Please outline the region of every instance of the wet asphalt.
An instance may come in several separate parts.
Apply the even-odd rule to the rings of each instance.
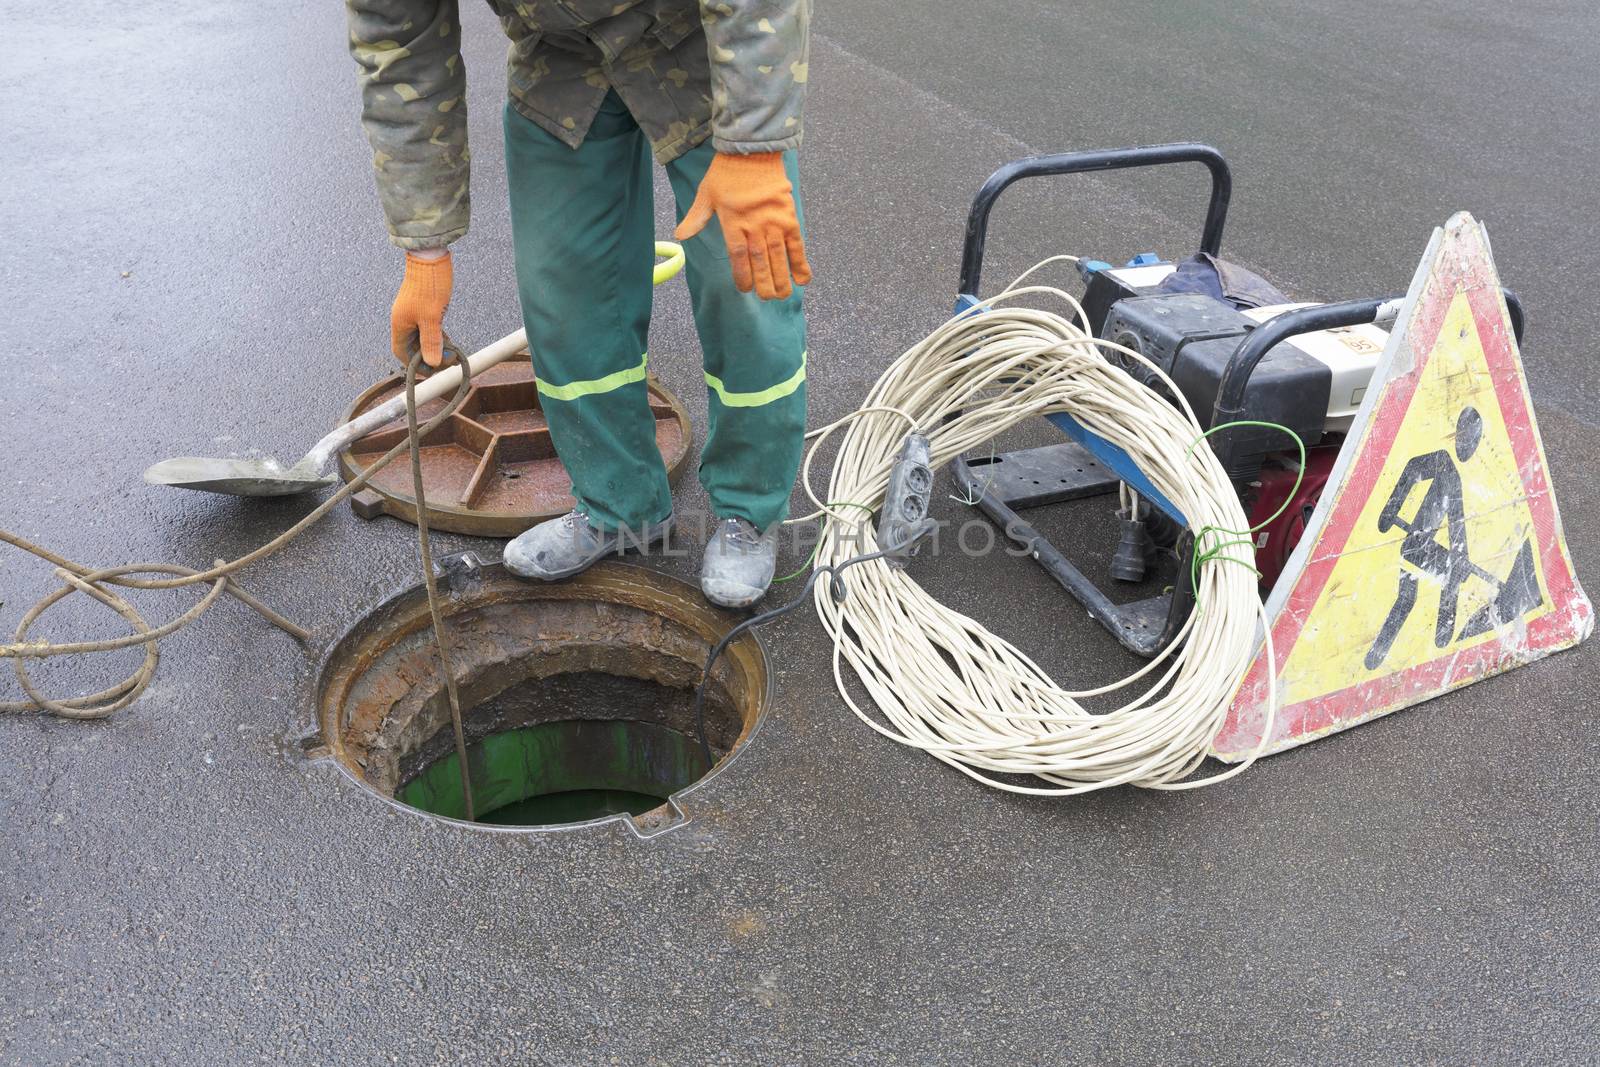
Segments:
[[[317,631],[312,655],[230,604],[165,643],[158,681],[139,704],[100,724],[15,715],[0,722],[0,1059],[7,1063],[502,1062],[565,1064],[1015,1064],[1084,1062],[1573,1063],[1595,1060],[1598,1033],[1596,644],[1265,762],[1231,784],[1185,796],[1122,791],[1063,802],[1000,796],[866,731],[836,698],[822,631],[804,614],[771,632],[778,701],[754,744],[700,792],[690,824],[645,842],[618,826],[534,835],[467,831],[386,807],[330,766],[301,759],[316,653],[378,600],[417,578],[411,528],[339,512],[248,577],[254,591]],[[1186,138],[1218,143],[1237,172],[1227,252],[1310,300],[1403,289],[1432,227],[1462,207],[1488,222],[1502,273],[1530,311],[1526,362],[1579,576],[1600,575],[1595,193],[1596,11],[1586,4],[1189,3],[891,4],[818,4],[804,170],[812,257],[812,422],[848,412],[889,359],[940,321],[952,301],[965,203],[995,165],[1030,152]],[[285,527],[311,504],[223,500],[144,487],[138,472],[166,454],[264,450],[292,458],[338,420],[352,397],[390,369],[384,322],[400,259],[384,240],[336,4],[212,5],[188,1],[156,6],[27,4],[7,20],[0,344],[1,524],[84,562],[231,558]],[[1197,175],[1020,186],[995,218],[990,284],[1050,252],[1188,251],[1203,202]],[[503,47],[488,11],[468,3],[475,229],[459,246],[451,331],[480,345],[517,325],[497,127]],[[1129,663],[1030,563],[999,557],[917,564],[937,595],[999,627],[1063,679],[1105,678]],[[675,285],[659,296],[653,362],[704,425],[686,293]],[[0,552],[0,622],[6,629],[50,583],[46,567]],[[55,693],[109,680],[121,663],[40,670]],[[116,632],[95,614],[66,611],[54,631]],[[1103,537],[1100,518],[1065,516],[1058,538]],[[150,614],[180,610],[185,598],[151,596]],[[705,506],[687,479],[679,507]],[[444,536],[448,550],[496,545]]]

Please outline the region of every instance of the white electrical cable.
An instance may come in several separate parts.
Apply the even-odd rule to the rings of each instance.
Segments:
[[[814,589],[816,608],[834,643],[834,674],[841,696],[863,722],[886,737],[922,750],[986,784],[1014,793],[1066,796],[1122,784],[1161,789],[1188,789],[1228,779],[1249,767],[1270,737],[1276,705],[1275,663],[1242,503],[1178,389],[1141,354],[1093,337],[1065,317],[1015,304],[1024,296],[1059,298],[1085,322],[1078,301],[1058,288],[1019,284],[1041,266],[1076,258],[1057,256],[1033,267],[999,295],[950,320],[890,364],[858,411],[809,435],[818,439],[806,456],[802,480],[824,523],[814,566],[828,566],[878,548],[870,509],[879,506],[904,436],[914,428],[929,437],[936,467],[988,441],[1009,426],[1046,413],[1067,412],[1092,431],[1126,450],[1156,488],[1186,517],[1197,540],[1196,607],[1172,644],[1145,666],[1118,682],[1088,690],[1063,690],[1018,649],[977,622],[933,599],[908,573],[880,559],[851,568],[846,599],[835,601],[822,581]],[[1259,745],[1246,761],[1210,777],[1193,780],[1253,658],[1259,621],[1266,640],[1269,715]],[[809,472],[815,452],[835,430],[848,425],[825,499],[813,492]],[[1104,358],[1107,349],[1144,364],[1184,405],[1178,409]],[[1142,690],[1112,711],[1093,715],[1077,701],[1132,686]],[[882,718],[859,706],[842,672],[847,662]],[[1036,775],[1040,786],[998,779],[994,775]]]

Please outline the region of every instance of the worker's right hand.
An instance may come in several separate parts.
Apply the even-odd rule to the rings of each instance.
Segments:
[[[763,301],[789,298],[794,284],[807,285],[812,277],[806,257],[796,203],[781,152],[735,154],[716,152],[698,187],[695,199],[673,234],[679,240],[688,240],[702,231],[714,214],[720,223],[735,285],[742,293],[754,290]]]
[[[408,351],[414,336],[418,339],[425,363],[430,367],[438,368],[444,361],[443,320],[450,298],[452,286],[452,262],[448,249],[407,252],[405,274],[391,310],[391,337],[393,354],[404,364],[410,364]]]

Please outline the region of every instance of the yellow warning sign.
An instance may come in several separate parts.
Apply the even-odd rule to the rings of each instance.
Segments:
[[[1226,759],[1253,752],[1269,720],[1273,723],[1266,751],[1279,750],[1420,701],[1578,643],[1593,629],[1593,612],[1573,574],[1509,320],[1482,228],[1464,213],[1436,233],[1328,485],[1302,540],[1268,601],[1275,657],[1276,703],[1263,645],[1212,748]]]

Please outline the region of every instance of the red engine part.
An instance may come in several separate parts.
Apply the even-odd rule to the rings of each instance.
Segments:
[[[1256,534],[1256,565],[1261,574],[1260,584],[1263,595],[1271,590],[1302,535],[1327,481],[1342,444],[1342,440],[1307,450],[1304,476],[1298,479],[1299,452],[1269,456],[1243,501],[1252,528],[1262,526]]]

